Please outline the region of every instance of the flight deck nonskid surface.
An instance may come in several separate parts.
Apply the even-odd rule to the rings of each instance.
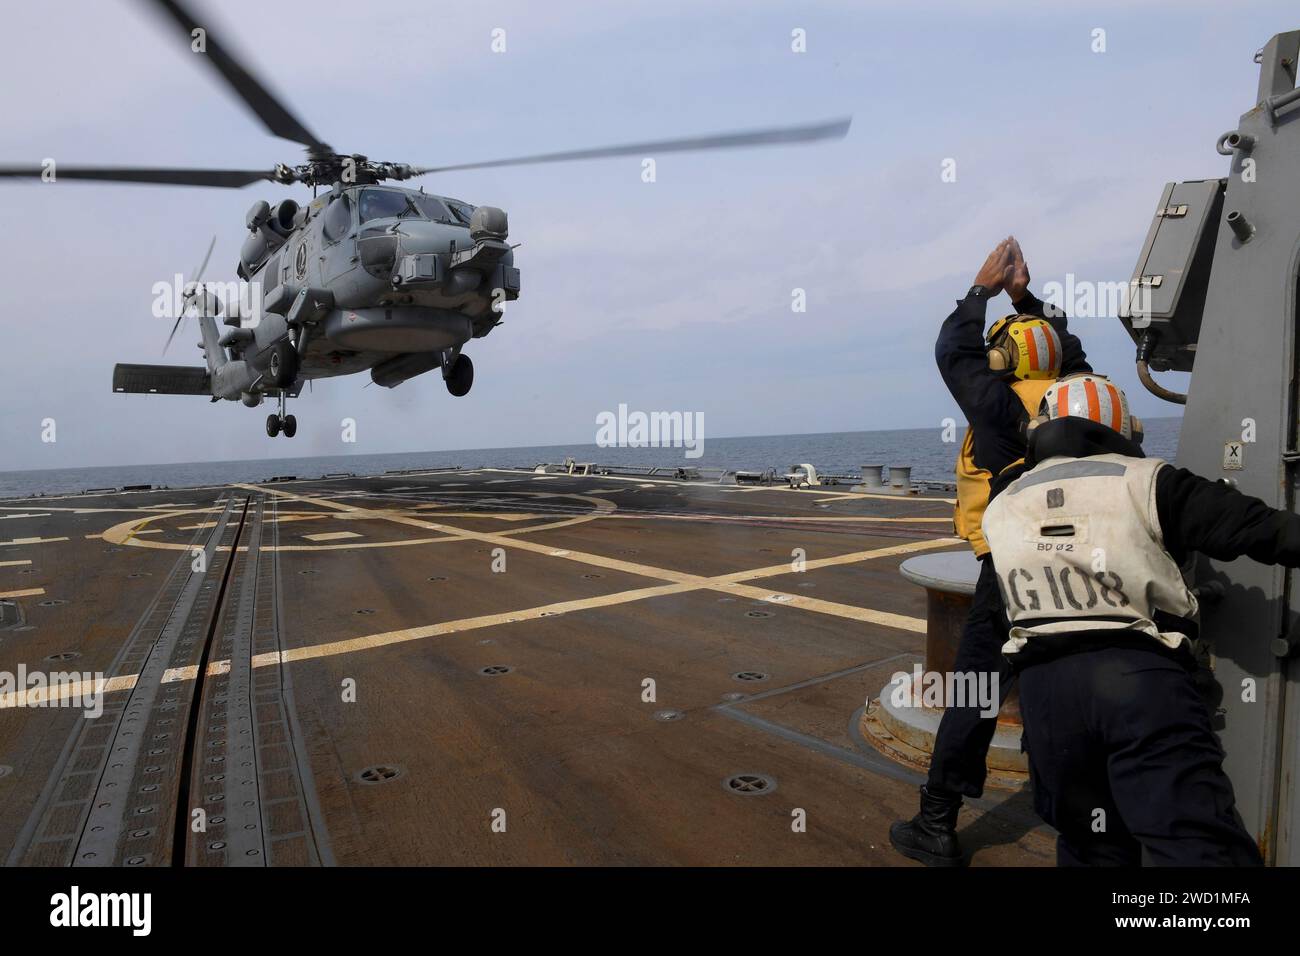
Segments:
[[[895,673],[923,658],[925,593],[899,576],[898,564],[916,552],[965,548],[951,536],[951,504],[943,498],[856,495],[837,487],[794,490],[480,469],[0,501],[0,672],[75,671],[108,679],[103,715],[92,719],[73,706],[23,706],[0,696],[0,858],[12,865],[573,864],[903,864],[886,839],[889,822],[915,812],[917,773],[889,761],[857,737],[857,712]],[[962,819],[975,865],[1050,864],[1054,840],[1034,819],[1028,793],[989,792]]]

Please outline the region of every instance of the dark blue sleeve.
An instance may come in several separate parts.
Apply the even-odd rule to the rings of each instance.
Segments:
[[[975,464],[995,475],[1025,452],[1020,425],[1025,413],[1024,405],[1000,375],[989,368],[984,333],[986,300],[978,296],[966,296],[942,324],[935,348],[936,362],[945,384],[965,416],[972,431]]]
[[[1068,328],[1068,318],[1062,309],[1056,308],[1046,309],[1045,304],[1032,293],[1026,290],[1025,294],[1014,306],[1019,314],[1035,316],[1047,320],[1057,332],[1062,342],[1062,375],[1089,373],[1093,371],[1087,360],[1081,341]]]
[[[1184,469],[1166,465],[1156,473],[1157,512],[1166,549],[1181,564],[1188,551],[1196,551],[1219,560],[1232,560],[1245,555],[1263,564],[1277,564],[1292,568],[1300,566],[1300,515],[1271,508],[1259,499],[1244,494],[1224,483],[1209,480]]]

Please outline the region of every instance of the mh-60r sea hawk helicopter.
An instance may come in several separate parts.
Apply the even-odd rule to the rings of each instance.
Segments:
[[[259,181],[312,186],[312,201],[258,202],[249,210],[237,274],[261,294],[256,324],[235,302],[219,303],[200,282],[207,258],[185,290],[172,335],[188,313],[198,316],[207,367],[119,364],[114,371],[115,392],[206,395],[257,407],[267,395],[278,398],[280,413],[267,416],[267,435],[295,435],[297,419],[285,413],[286,398],[298,396],[304,381],[370,370],[373,383],[389,388],[439,367],[450,394],[463,397],[472,387],[473,365],[462,349],[470,339],[483,337],[501,322],[503,303],[518,298],[520,287],[505,211],[390,185],[429,173],[632,155],[810,142],[845,136],[849,121],[576,150],[440,167],[419,167],[338,153],[312,133],[220,43],[209,26],[173,0],[147,0],[167,17],[190,49],[203,55],[271,133],[307,146],[307,163],[264,170],[85,167],[0,167],[0,176],[239,188]],[[217,317],[229,328],[219,335]]]

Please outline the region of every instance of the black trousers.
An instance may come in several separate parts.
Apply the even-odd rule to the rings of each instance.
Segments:
[[[983,717],[978,702],[970,701],[971,706],[948,708],[942,717],[935,741],[927,784],[931,790],[943,790],[972,797],[981,797],[986,776],[986,757],[996,729],[996,717]],[[999,706],[1009,691],[1013,672],[1001,649],[1007,638],[1008,627],[992,559],[987,555],[980,559],[981,567],[971,608],[961,636],[953,669],[959,673],[998,674]]]
[[[1019,676],[1021,710],[1038,815],[1058,831],[1058,865],[1140,865],[1142,848],[1155,866],[1260,865],[1258,848],[1237,817],[1232,786],[1222,769],[1223,752],[1211,728],[1209,712],[1186,667],[1156,650],[1139,646],[1087,650],[1023,668]]]

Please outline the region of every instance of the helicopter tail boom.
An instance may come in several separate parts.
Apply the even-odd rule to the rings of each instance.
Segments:
[[[229,361],[225,348],[221,346],[220,339],[215,320],[211,315],[200,315],[199,321],[203,347],[208,373],[215,372]]]

